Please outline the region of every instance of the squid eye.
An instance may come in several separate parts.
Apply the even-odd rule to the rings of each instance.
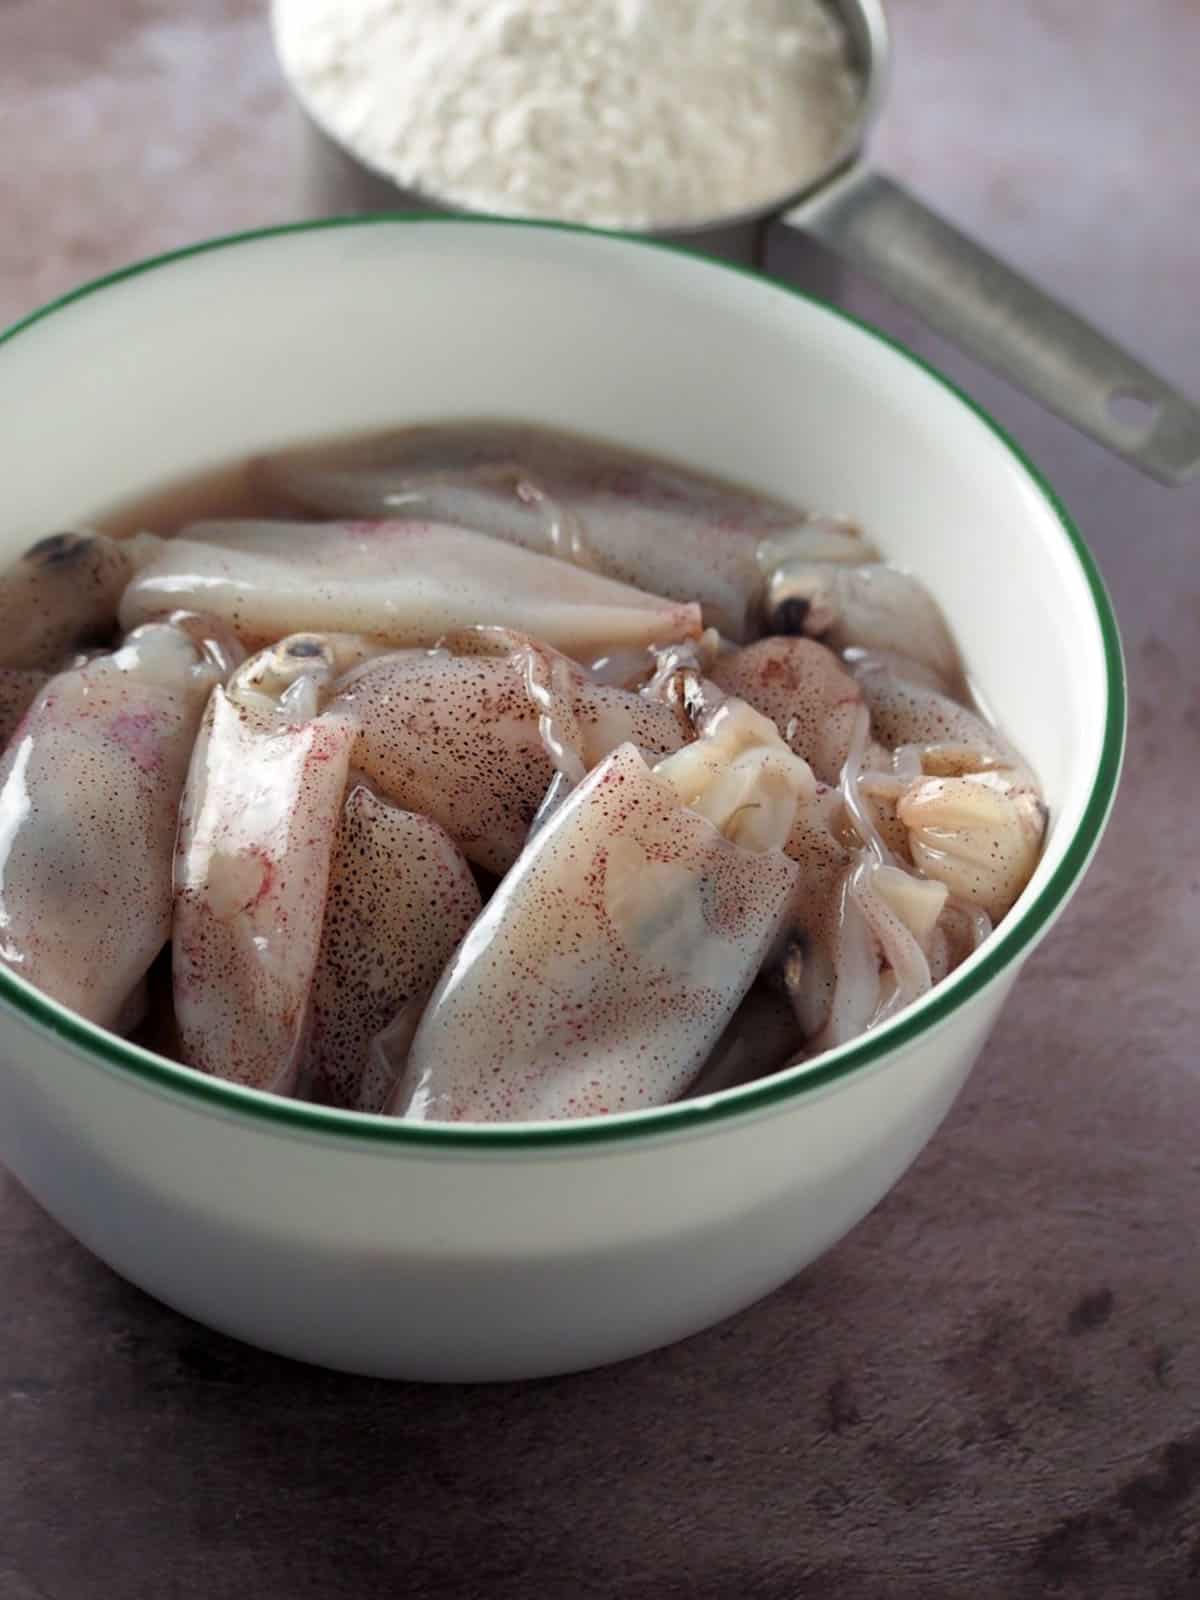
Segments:
[[[296,640],[288,646],[286,653],[290,658],[299,659],[310,659],[323,657],[325,653],[323,645],[317,640]]]
[[[838,609],[827,577],[806,564],[784,562],[770,575],[766,595],[766,614],[768,627],[775,633],[819,638],[830,630],[837,620]]]
[[[60,532],[43,537],[27,549],[25,559],[37,565],[45,567],[62,566],[77,562],[95,543],[94,536],[71,532]]]
[[[776,631],[783,634],[803,634],[811,609],[811,602],[808,598],[798,597],[789,597],[780,602],[772,617],[772,624]]]

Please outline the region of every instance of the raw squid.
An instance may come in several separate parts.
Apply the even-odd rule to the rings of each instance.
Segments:
[[[720,658],[712,668],[713,679],[704,679],[689,658],[692,645],[661,653],[660,669],[645,691],[688,706],[693,717],[702,721],[724,697],[722,687],[747,690],[764,714],[773,709],[793,741],[821,746],[828,716],[835,726],[832,737],[825,741],[827,762],[837,747],[846,744],[839,787],[819,783],[800,795],[784,849],[801,871],[787,908],[781,942],[768,958],[768,968],[781,973],[804,1041],[820,1036],[828,1021],[839,981],[849,969],[842,891],[863,843],[863,829],[882,862],[891,859],[870,824],[870,814],[858,798],[856,779],[870,722],[855,686],[824,646],[800,639],[768,639],[765,651],[753,646]],[[790,728],[785,706],[796,703],[801,707],[795,726]],[[904,840],[908,837],[902,825],[895,824]],[[852,907],[849,932],[855,932]]]
[[[321,702],[336,671],[334,653],[319,636],[294,636],[247,662],[212,694],[191,762],[179,821],[173,935],[175,1007],[185,1061],[201,1070],[256,1088],[288,1093],[294,1085],[303,1048],[309,995],[317,958],[334,839],[341,812],[354,734],[353,718],[345,705],[321,711]]]
[[[936,602],[916,579],[887,565],[855,526],[614,447],[519,425],[470,422],[417,428],[235,464],[106,519],[110,533],[186,523],[180,537],[63,532],[39,541],[0,577],[0,961],[87,1016],[214,1075],[323,1104],[430,1120],[587,1117],[711,1093],[812,1058],[888,1021],[972,955],[1031,878],[1047,821],[1034,776],[1010,743],[975,712],[956,645]]]
[[[697,635],[701,627],[699,606],[662,599],[575,566],[456,527],[427,521],[395,521],[315,524],[255,521],[197,523],[167,543],[126,589],[121,605],[121,621],[126,628],[167,606],[201,604],[229,621],[246,644],[259,645],[299,629],[331,630],[375,636],[394,646],[432,645],[447,631],[487,622],[521,630],[584,661],[610,646],[663,644]]]
[[[897,867],[884,830],[860,791],[860,765],[868,745],[869,717],[861,703],[853,708],[853,729],[838,789],[820,787],[813,799],[800,807],[786,850],[801,867],[802,877],[788,913],[786,946],[780,969],[804,1039],[816,1050],[838,1044],[886,1018],[885,1003],[893,991],[892,968],[906,981],[908,998],[916,998],[932,981],[925,969],[925,945],[918,947],[902,916],[899,926],[888,901],[899,893],[898,884],[914,882]],[[945,900],[945,890],[937,885],[939,905]]]
[[[1028,882],[1040,856],[1047,814],[1027,765],[1004,737],[970,710],[922,683],[902,678],[903,666],[881,664],[868,657],[856,667],[876,735],[910,760],[908,770],[891,776],[864,773],[859,781],[862,791],[892,802],[897,821],[907,832],[907,854],[923,874],[944,884],[957,899],[997,920],[1009,909]]]
[[[92,661],[110,653],[107,649],[89,648],[70,651],[49,668],[30,668],[0,667],[0,752],[4,748],[15,733],[25,713],[33,703],[41,689],[55,676],[82,668]],[[226,643],[231,642],[225,634]]]
[[[757,561],[764,578],[768,580],[786,563],[817,563],[859,566],[877,562],[880,558],[877,550],[856,525],[845,520],[810,515],[797,525],[776,535],[769,535],[759,543],[756,553]]]
[[[1002,772],[985,772],[956,777],[929,777],[914,784],[899,800],[896,814],[908,830],[912,860],[928,877],[940,881],[961,900],[986,912],[994,923],[1009,910],[1030,879],[1040,857],[1046,819],[1045,809],[1038,798]]]
[[[931,942],[929,957],[932,981],[938,983],[976,951],[993,930],[992,920],[985,912],[949,895]]]
[[[284,494],[299,508],[337,517],[416,518],[463,527],[579,565],[649,592],[702,605],[706,619],[737,641],[751,636],[761,605],[766,569],[781,559],[869,561],[874,551],[852,527],[818,519],[810,522],[792,508],[712,479],[589,442],[583,447],[569,436],[514,425],[468,426],[414,428],[347,447],[290,452],[258,463],[258,473],[271,491]]]
[[[853,674],[886,671],[907,684],[931,690],[962,705],[966,699],[963,692],[965,686],[962,681],[948,681],[927,663],[918,661],[897,651],[848,647],[840,652],[845,669]]]
[[[835,986],[837,907],[841,885],[851,865],[852,857],[840,791],[821,785],[812,797],[801,802],[784,850],[799,868],[799,877],[786,914],[784,948],[776,952],[774,965],[782,965],[786,986],[805,1043],[819,1033],[827,1018]]]
[[[649,768],[633,745],[623,745],[596,767],[531,841],[460,947],[427,1007],[391,1110],[417,1119],[500,1120],[598,1115],[664,1103],[680,1095],[695,1077],[754,978],[779,929],[799,871],[782,853],[799,797],[813,792],[812,775],[757,712],[734,701],[721,708],[700,740]]]
[[[919,754],[912,746],[891,750],[871,738],[872,719],[864,704],[855,709],[853,729],[841,775],[839,789],[847,823],[860,844],[877,863],[909,865],[908,833],[896,815],[896,802],[908,783],[921,772]]]
[[[819,892],[794,906],[790,919],[793,935],[783,966],[786,987],[805,1035],[818,1050],[846,1042],[918,998],[970,954],[1026,883],[1039,854],[1045,814],[1027,769],[1003,738],[962,705],[930,687],[921,668],[909,672],[902,661],[860,657],[855,668],[869,708],[857,706],[838,793],[844,817],[823,832],[812,806],[801,809],[790,848],[804,863]]]
[[[52,678],[35,699],[0,763],[0,960],[57,1000],[103,1026],[116,1026],[139,983],[171,932],[171,863],[178,806],[194,738],[206,697],[230,665],[215,637],[207,643],[203,618],[181,618],[136,629],[119,649]]]
[[[320,950],[312,981],[310,1027],[300,1078],[309,1097],[323,1103],[379,1112],[393,1084],[384,1056],[382,1070],[367,1067],[371,1040],[386,1029],[390,1046],[402,1059],[425,1004],[449,958],[481,908],[480,893],[466,861],[439,825],[387,803],[363,783],[353,783],[343,808],[334,843]]]
[[[138,567],[153,556],[162,541],[148,534],[124,542],[90,532],[60,532],[40,539],[0,576],[0,667],[54,668],[73,647],[102,642],[114,632],[121,593]],[[176,610],[175,603],[157,606],[159,613]]]
[[[836,784],[848,753],[857,709],[862,703],[862,691],[827,647],[806,637],[769,637],[719,658],[709,671],[713,682],[726,691],[741,698],[772,719],[793,751],[807,761],[820,782]]]
[[[914,878],[897,867],[879,863],[860,851],[826,895],[813,903],[811,918],[790,944],[782,967],[785,985],[802,1032],[813,1054],[843,1044],[883,1021],[928,991],[933,982],[930,961],[935,947],[948,971],[949,955],[944,938],[938,943],[939,920],[948,896],[944,885]]]
[[[808,765],[790,751],[771,722],[743,701],[722,696],[720,702],[703,708],[696,714],[696,740],[656,764],[654,774],[670,783],[690,812],[708,819],[726,839],[757,855],[784,849],[790,838],[799,810],[814,800],[818,788]]]
[[[591,766],[622,742],[631,741],[652,759],[678,749],[691,735],[691,727],[676,709],[635,694],[592,682],[574,663],[525,637],[503,629],[478,628],[449,636],[439,650],[398,652],[368,662],[343,680],[339,702],[351,708],[359,726],[353,764],[386,796],[404,809],[431,817],[445,829],[473,862],[502,874],[517,857],[557,770],[566,774],[569,785],[579,781]]]
[[[851,666],[871,715],[871,730],[875,739],[891,750],[913,749],[919,761],[918,771],[946,776],[998,767],[1023,773],[1032,787],[1032,779],[1020,756],[1000,733],[964,705],[921,680],[919,671],[910,671],[903,660],[883,661],[871,654],[863,654]]]
[[[801,634],[822,640],[838,652],[850,648],[902,652],[937,674],[940,681],[956,690],[962,682],[962,669],[957,647],[938,605],[922,584],[906,572],[881,564],[849,566],[819,561],[781,561],[769,579],[767,598],[767,625],[772,632]]]

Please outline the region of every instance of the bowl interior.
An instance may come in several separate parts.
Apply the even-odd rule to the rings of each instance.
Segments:
[[[946,609],[985,703],[1038,771],[1052,814],[1047,850],[1021,905],[1031,906],[1063,865],[1087,815],[1091,849],[1110,797],[1094,793],[1103,767],[1110,792],[1120,743],[1120,662],[1102,600],[1053,503],[997,431],[918,363],[849,319],[750,275],[628,240],[531,225],[390,219],[280,230],[199,248],[67,299],[0,344],[0,412],[5,416],[0,558],[11,557],[38,536],[134,495],[233,456],[329,434],[439,418],[507,415],[593,433],[710,469],[810,506],[857,517],[890,557],[918,573]]]

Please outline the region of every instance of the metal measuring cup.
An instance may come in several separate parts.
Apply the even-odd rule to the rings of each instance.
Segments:
[[[1179,483],[1200,470],[1200,409],[1105,335],[970,239],[894,180],[874,170],[866,160],[867,140],[887,93],[890,55],[889,33],[880,0],[827,0],[847,29],[851,61],[863,85],[858,119],[825,172],[760,207],[695,223],[639,229],[640,235],[689,247],[724,260],[762,268],[770,229],[794,230],[818,241],[968,353],[1130,463],[1164,483]],[[398,185],[354,157],[303,114],[303,206],[316,212],[409,210],[461,214],[462,208]]]

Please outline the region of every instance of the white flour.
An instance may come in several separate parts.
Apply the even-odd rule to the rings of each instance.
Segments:
[[[817,0],[273,0],[276,41],[285,70],[314,120],[368,165],[410,187],[467,208],[618,226],[681,224],[770,202],[821,173],[855,119],[859,86],[847,63],[845,34]]]

